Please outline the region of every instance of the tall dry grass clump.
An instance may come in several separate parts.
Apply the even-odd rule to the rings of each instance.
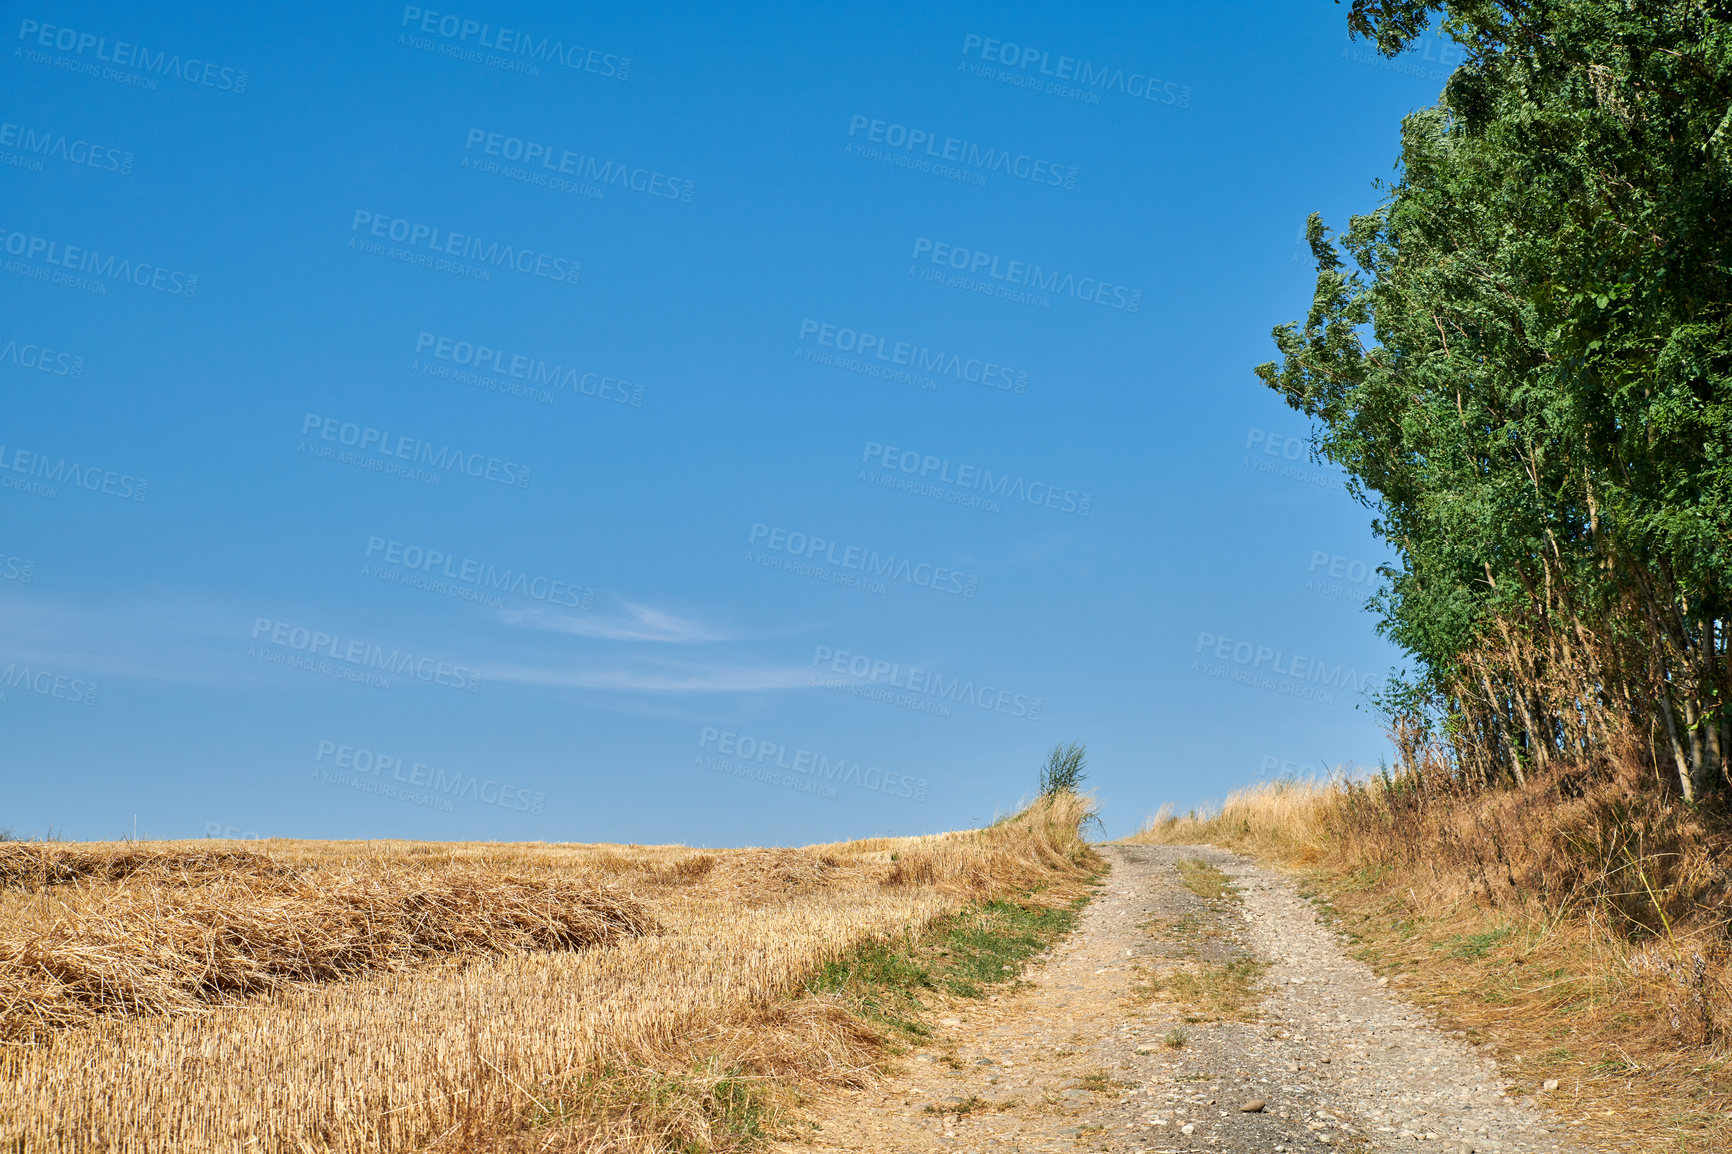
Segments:
[[[1727,812],[1704,806],[1680,806],[1653,789],[1650,771],[1634,760],[1589,775],[1559,764],[1529,774],[1524,787],[1484,789],[1424,760],[1408,772],[1356,780],[1269,783],[1233,793],[1218,810],[1177,816],[1164,809],[1132,840],[1170,844],[1212,843],[1299,868],[1371,957],[1477,1038],[1497,1044],[1510,1071],[1536,1085],[1550,1076],[1574,1083],[1579,1104],[1612,1104],[1639,1123],[1649,1110],[1656,1121],[1632,1129],[1633,1141],[1715,1142],[1727,1138],[1725,1112],[1732,1107],[1732,1082],[1721,1072],[1732,1051],[1732,825]]]
[[[1032,903],[1050,905],[1067,903],[1080,894],[1079,885],[1099,871],[1103,864],[1082,835],[1082,825],[1094,816],[1090,799],[1067,790],[1043,795],[1021,811],[982,830],[917,839],[898,853],[883,883],[889,886],[930,886],[943,893],[975,902],[1010,893],[1024,892]]]
[[[1714,811],[1676,807],[1647,787],[1638,772],[1588,778],[1554,768],[1519,789],[1464,789],[1448,778],[1415,773],[1371,779],[1269,783],[1233,793],[1217,811],[1180,817],[1163,810],[1134,839],[1167,843],[1212,842],[1299,865],[1322,861],[1357,872],[1400,871],[1406,885],[1442,903],[1473,902],[1489,908],[1533,911],[1544,916],[1594,916],[1629,942],[1648,943],[1658,940],[1709,948],[1726,930],[1732,910],[1731,823]]]
[[[1176,814],[1172,805],[1164,806],[1130,839],[1134,842],[1164,844],[1222,844],[1261,857],[1292,861],[1320,853],[1329,811],[1343,796],[1346,785],[1343,781],[1280,780],[1232,792],[1218,809]]]
[[[0,1007],[19,996],[13,1044],[0,1047],[0,1149],[40,1152],[293,1150],[298,1151],[743,1151],[784,1126],[797,1085],[861,1085],[885,1060],[884,1040],[839,997],[812,992],[813,975],[868,943],[910,940],[981,900],[1066,903],[1082,893],[1098,862],[1079,833],[1087,802],[1060,794],[984,830],[787,849],[704,850],[670,847],[267,842],[213,872],[196,855],[223,845],[137,847],[33,847],[8,875],[40,879],[0,889]]]

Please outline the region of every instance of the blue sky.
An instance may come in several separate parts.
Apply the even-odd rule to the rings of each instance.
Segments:
[[[1377,762],[1386,744],[1360,693],[1399,661],[1362,607],[1384,556],[1334,470],[1308,461],[1305,423],[1253,379],[1273,325],[1303,316],[1313,279],[1300,228],[1313,209],[1336,223],[1375,204],[1404,113],[1433,101],[1453,55],[1434,38],[1392,66],[1346,38],[1343,8],[1317,0],[1281,4],[704,7],[559,5],[13,5],[0,99],[0,732],[4,737],[0,827],[73,837],[242,835],[785,844],[939,830],[986,820],[1027,796],[1049,745],[1084,740],[1108,833],[1126,834],[1161,803],[1196,804],[1268,774]]]

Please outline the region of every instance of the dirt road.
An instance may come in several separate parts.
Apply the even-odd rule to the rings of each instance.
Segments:
[[[1543,1113],[1543,1091],[1533,1104],[1507,1096],[1496,1067],[1462,1040],[1437,1032],[1382,985],[1367,966],[1343,956],[1339,941],[1281,876],[1225,852],[1204,848],[1105,846],[1112,870],[1076,929],[1015,991],[953,1010],[932,1042],[907,1057],[901,1073],[879,1086],[819,1105],[821,1128],[796,1150],[900,1154],[924,1151],[1217,1151],[1239,1154],[1334,1149],[1545,1154],[1581,1151],[1570,1129]],[[1232,1010],[1235,978],[1242,996],[1239,1010]],[[1178,866],[1193,860],[1214,870]]]

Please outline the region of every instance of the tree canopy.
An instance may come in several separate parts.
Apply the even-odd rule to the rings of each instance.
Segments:
[[[1516,781],[1555,762],[1582,767],[1629,755],[1644,759],[1689,801],[1726,779],[1732,748],[1727,626],[1732,550],[1732,4],[1588,0],[1353,0],[1349,28],[1393,56],[1438,20],[1466,55],[1435,105],[1404,118],[1397,176],[1379,206],[1334,235],[1314,213],[1307,231],[1317,266],[1316,296],[1304,322],[1275,329],[1279,359],[1255,370],[1265,383],[1315,420],[1314,451],[1344,468],[1398,558],[1375,601],[1383,631],[1410,654],[1417,671],[1392,682],[1384,697],[1404,758],[1434,752],[1465,780]]]

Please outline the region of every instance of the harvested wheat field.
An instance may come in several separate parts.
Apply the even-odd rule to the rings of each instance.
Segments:
[[[788,1123],[803,1086],[856,1084],[869,1077],[886,1050],[877,1030],[844,1001],[809,989],[818,970],[867,944],[912,938],[974,904],[1003,898],[1054,908],[1079,896],[1098,862],[1078,833],[1087,804],[1064,793],[984,830],[791,849],[692,850],[684,847],[292,842],[0,846],[0,1129],[8,1151],[729,1150]]]

